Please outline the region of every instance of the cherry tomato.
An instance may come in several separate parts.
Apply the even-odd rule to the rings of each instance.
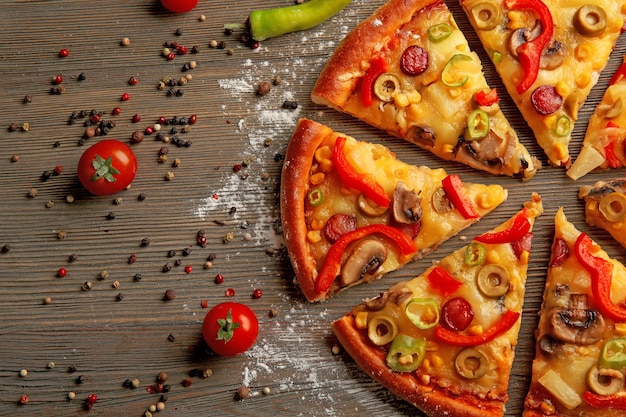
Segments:
[[[255,342],[258,336],[258,320],[254,312],[246,305],[234,302],[225,302],[215,306],[207,313],[203,322],[202,333],[205,341],[212,351],[221,356],[236,356],[250,349]]]
[[[461,297],[457,297],[449,300],[442,306],[441,319],[442,324],[449,329],[455,331],[461,331],[466,329],[472,321],[474,314],[473,310],[468,301]]]
[[[126,189],[131,183],[135,177],[137,170],[137,160],[135,155],[128,145],[117,140],[102,140],[86,150],[81,157],[78,164],[78,177],[83,186],[91,193],[95,195],[110,195]]]
[[[179,13],[187,12],[195,8],[199,0],[161,0],[162,5],[167,9],[172,12]]]

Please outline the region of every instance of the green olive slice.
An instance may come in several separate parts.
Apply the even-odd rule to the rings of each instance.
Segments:
[[[588,37],[596,37],[602,34],[605,30],[607,26],[607,16],[605,11],[602,7],[592,4],[586,4],[578,9],[574,16],[573,23],[576,30],[582,35]]]
[[[611,395],[617,393],[624,384],[624,376],[620,370],[599,368],[596,365],[592,366],[587,375],[587,384],[592,391],[599,395]]]
[[[489,264],[482,267],[479,271],[477,277],[477,284],[479,289],[485,296],[495,298],[502,296],[509,290],[509,275],[506,269],[500,265],[494,264]]]
[[[375,345],[380,346],[386,345],[386,344],[391,342],[396,336],[398,332],[398,328],[396,322],[389,316],[382,314],[374,317],[368,322],[368,337]]]
[[[613,192],[602,197],[599,204],[599,209],[602,215],[607,221],[612,222],[617,222],[622,220],[626,215],[626,196],[618,192]]]
[[[458,373],[463,377],[469,379],[478,379],[485,375],[489,367],[489,361],[486,355],[474,348],[468,348],[460,351],[455,360],[455,366]]]
[[[381,100],[387,102],[393,101],[393,97],[394,93],[401,91],[402,87],[401,81],[399,77],[394,74],[390,73],[383,73],[375,80],[374,87],[374,92],[377,97]]]
[[[488,1],[484,1],[477,4],[471,9],[471,16],[475,23],[476,27],[480,30],[491,30],[497,25],[500,14],[499,9],[494,3]]]
[[[389,209],[386,207],[378,205],[361,193],[357,199],[357,205],[359,210],[364,214],[371,217],[377,217],[382,215]]]

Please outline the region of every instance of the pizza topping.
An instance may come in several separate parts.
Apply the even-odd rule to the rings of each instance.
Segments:
[[[564,137],[569,135],[571,131],[571,120],[568,116],[562,115],[557,120],[555,126],[553,130],[554,134],[561,137]]]
[[[328,291],[338,274],[341,266],[341,259],[346,249],[349,244],[365,237],[376,234],[382,234],[396,244],[402,256],[409,256],[415,253],[416,249],[412,239],[405,233],[395,228],[382,224],[374,224],[365,226],[345,234],[330,247],[327,254],[321,269],[317,277],[315,286],[317,293],[323,293]]]
[[[457,280],[447,271],[443,268],[439,266],[434,266],[428,274],[427,277],[431,288],[435,290],[440,294],[445,297],[446,297],[454,293],[463,284]]]
[[[600,6],[593,4],[586,4],[578,9],[574,16],[573,25],[580,34],[587,37],[598,37],[604,32],[607,26],[607,16],[605,10]]]
[[[601,409],[606,408],[619,409],[626,410],[626,395],[620,394],[605,395],[601,395],[595,394],[589,391],[587,391],[583,394],[583,398],[587,404],[588,404],[592,407]]]
[[[419,222],[422,216],[421,197],[414,191],[407,188],[402,181],[399,181],[394,192],[392,204],[393,217],[396,222],[402,224],[413,224]]]
[[[397,92],[401,91],[401,81],[399,77],[394,74],[386,72],[376,78],[374,85],[374,92],[377,97],[382,101],[386,102],[390,102],[394,100],[394,96]]]
[[[461,297],[456,297],[449,300],[442,306],[441,313],[441,325],[450,330],[457,331],[462,331],[466,329],[473,319],[474,315],[473,309],[467,300]]]
[[[466,248],[464,259],[464,263],[469,266],[478,266],[483,264],[486,258],[486,251],[485,247],[481,244],[476,242],[471,242]]]
[[[450,200],[465,219],[479,218],[479,215],[472,204],[468,196],[464,186],[458,174],[451,174],[442,179],[442,186]]]
[[[336,214],[329,218],[325,225],[324,230],[324,235],[330,243],[334,243],[345,234],[352,231],[356,230],[357,224],[356,217],[350,215],[340,214]]]
[[[460,87],[466,84],[469,79],[469,77],[464,69],[463,63],[472,62],[474,61],[469,55],[461,54],[457,54],[452,56],[445,66],[441,74],[441,80],[443,84],[449,87]]]
[[[446,213],[454,209],[454,205],[453,204],[447,195],[443,187],[440,187],[432,194],[431,201],[433,207],[436,212],[441,214]]]
[[[412,45],[407,47],[402,54],[400,61],[400,67],[403,72],[411,76],[416,76],[421,74],[429,67],[429,56],[427,51],[422,47],[418,45]]]
[[[587,375],[587,383],[591,391],[599,395],[611,395],[617,393],[624,384],[624,374],[618,370],[614,369],[599,368],[596,366],[592,366]]]
[[[379,206],[364,195],[364,194],[360,193],[357,199],[357,205],[362,214],[372,217],[382,216],[387,210],[389,208],[385,207]]]
[[[554,38],[547,46],[544,52],[541,57],[540,64],[540,68],[548,70],[552,70],[557,68],[562,65],[565,60],[566,56],[566,49],[565,44],[555,39]]]
[[[430,41],[434,43],[438,43],[446,39],[452,34],[453,28],[449,24],[445,23],[440,23],[433,26],[428,29],[428,37]]]
[[[606,327],[606,324],[602,315],[597,310],[588,308],[586,294],[571,294],[567,308],[555,308],[550,311],[548,323],[549,325],[549,334],[556,339],[564,342],[582,345],[594,344],[601,339]]]
[[[540,34],[542,29],[539,21],[538,20],[532,30],[525,27],[521,27],[514,30],[509,37],[507,45],[509,52],[514,58],[519,59],[518,48],[525,43],[535,38]]]
[[[362,101],[365,107],[370,107],[373,103],[372,91],[375,80],[382,74],[388,71],[388,67],[387,63],[382,57],[378,57],[372,61],[369,68],[366,72],[361,82],[361,95]]]
[[[626,196],[619,192],[614,192],[601,197],[599,205],[599,209],[603,217],[609,222],[618,222],[623,220],[626,215]]]
[[[387,258],[387,250],[385,245],[381,241],[374,239],[365,239],[354,247],[341,269],[341,282],[342,286],[347,286],[362,280],[367,282],[372,280],[381,274],[381,266]]]
[[[552,369],[548,369],[537,381],[561,403],[569,410],[573,410],[581,404],[582,399],[578,393],[563,379],[559,373]]]
[[[471,17],[474,21],[477,29],[482,30],[490,30],[494,28],[497,24],[499,20],[500,16],[500,7],[491,1],[483,1],[475,5],[471,10]]]
[[[511,243],[512,248],[517,258],[517,259],[521,259],[524,252],[530,252],[532,245],[533,233],[529,232],[520,239],[512,242]]]
[[[469,139],[474,140],[481,139],[485,137],[489,132],[490,128],[489,117],[485,111],[481,109],[475,109],[469,114],[467,119]]]
[[[417,144],[424,147],[434,147],[436,140],[436,134],[433,128],[426,126],[415,125],[410,127],[407,132],[407,140],[408,140]]]
[[[516,87],[517,92],[521,95],[529,89],[536,80],[539,73],[541,57],[545,48],[552,38],[554,31],[554,24],[550,10],[541,0],[505,0],[504,5],[511,10],[529,10],[535,12],[539,19],[542,30],[540,34],[533,39],[521,45],[516,49],[519,61],[523,71],[523,75]]]
[[[531,95],[531,103],[534,108],[539,114],[546,115],[551,114],[560,109],[563,103],[563,99],[559,94],[556,88],[550,85],[542,85],[534,90]]]
[[[532,226],[526,215],[526,210],[524,210],[514,218],[510,227],[504,230],[495,232],[488,232],[476,237],[475,240],[484,243],[509,243],[523,238],[530,230]]]
[[[496,264],[489,264],[482,267],[479,271],[476,279],[479,290],[487,297],[496,298],[500,297],[507,293],[510,285],[509,280],[509,275],[506,269],[500,265]]]
[[[321,205],[324,200],[324,193],[322,189],[318,187],[317,187],[315,188],[314,188],[308,193],[307,198],[309,204],[314,207]]]
[[[555,238],[554,242],[553,242],[551,250],[551,254],[550,267],[558,266],[564,263],[569,257],[569,248],[567,244],[563,239],[559,238]]]
[[[379,314],[372,318],[367,325],[368,333],[368,337],[376,346],[383,346],[395,339],[395,338],[398,333],[398,327],[395,321],[390,317],[383,314]]]
[[[439,305],[434,298],[413,298],[405,305],[405,314],[414,325],[420,329],[429,329],[438,324],[440,318]]]
[[[602,368],[607,368],[620,370],[626,367],[626,338],[614,338],[608,340],[603,347],[600,354],[599,365]]]
[[[479,106],[488,107],[498,102],[499,99],[496,88],[492,88],[492,89],[488,91],[482,90],[477,91],[474,95],[474,99]]]
[[[455,332],[443,327],[441,324],[435,327],[435,337],[439,340],[446,343],[457,346],[475,346],[489,342],[512,328],[517,322],[521,314],[511,310],[507,310],[495,324],[494,324],[488,329],[479,334],[472,334],[468,335]]]
[[[389,198],[380,184],[376,183],[371,177],[357,173],[352,167],[348,161],[345,154],[344,147],[346,141],[346,137],[338,137],[335,142],[333,154],[333,161],[340,178],[345,186],[349,188],[353,188],[361,192],[377,204],[384,207],[388,207],[390,203]]]
[[[465,378],[470,379],[479,379],[487,373],[489,366],[489,361],[486,355],[474,348],[468,348],[460,351],[455,360],[455,366],[458,373]]]
[[[405,334],[398,334],[393,340],[386,358],[387,365],[393,370],[399,372],[411,372],[417,369],[423,361],[426,351],[426,338],[415,338]]]

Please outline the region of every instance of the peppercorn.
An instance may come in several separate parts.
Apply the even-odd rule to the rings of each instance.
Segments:
[[[52,303],[52,298],[48,296],[43,299],[43,303],[44,305],[48,305]]]
[[[78,78],[77,76],[78,81],[82,81],[86,80],[86,74],[83,72],[81,72],[78,76]]]
[[[75,381],[77,384],[81,384],[85,382],[86,378],[84,375],[79,375],[75,380]]]
[[[175,336],[173,334],[169,334],[167,338],[168,341],[173,342],[175,341]]]
[[[26,377],[28,375],[28,371],[26,369],[22,369],[21,371],[20,369],[19,376],[22,377]]]
[[[250,390],[248,387],[244,386],[240,386],[237,391],[236,395],[236,399],[238,400],[242,400],[247,399],[250,397]]]
[[[57,239],[61,240],[66,238],[68,233],[62,230],[57,233]]]
[[[116,215],[114,212],[110,212],[106,215],[106,219],[111,220],[115,219]]]
[[[69,50],[65,48],[64,48],[59,51],[59,57],[63,58],[69,56]]]
[[[26,405],[29,401],[29,399],[28,395],[24,394],[23,393],[20,397],[19,401],[18,401],[20,405]]]
[[[74,196],[70,194],[65,197],[66,202],[69,203],[73,203],[75,201],[75,197]]]
[[[137,259],[136,255],[134,254],[130,254],[128,259],[128,263],[135,263]]]
[[[24,96],[23,100],[22,100],[25,104],[33,102],[32,101],[32,97],[29,95],[25,95],[27,96]]]
[[[108,271],[104,270],[103,270],[97,275],[97,279],[100,280],[104,280],[104,279],[108,278],[109,274]]]
[[[144,132],[137,130],[132,133],[130,140],[130,142],[134,144],[141,143],[144,139]]]
[[[84,291],[88,291],[92,289],[93,285],[92,282],[88,281],[87,281],[83,283],[82,288]]]
[[[156,377],[156,382],[159,383],[163,383],[167,381],[168,377],[168,373],[163,371],[162,371],[158,373]]]
[[[133,278],[134,281],[141,281],[142,277],[142,275],[138,273],[134,275]]]
[[[137,85],[139,82],[138,78],[134,76],[131,76],[128,81],[128,84],[131,85]]]
[[[122,293],[118,293],[116,296],[116,301],[118,301],[118,302],[123,300],[124,296]]]
[[[166,263],[162,268],[162,272],[168,272],[172,270],[173,266],[171,263]]]
[[[184,387],[188,387],[192,385],[192,381],[189,379],[183,379],[181,383],[182,386]]]
[[[131,42],[130,38],[126,37],[124,37],[120,42],[121,46],[128,46],[132,43]]]
[[[269,82],[263,81],[264,82],[260,82],[257,87],[257,94],[261,96],[264,96],[268,94],[271,90],[271,85]]]
[[[118,280],[114,280],[112,284],[112,288],[117,289],[120,287],[120,281]]]
[[[279,309],[275,307],[272,307],[269,311],[269,317],[277,317],[279,314]]]
[[[261,289],[254,289],[252,294],[252,298],[257,299],[261,298],[263,294]]]
[[[175,175],[172,171],[170,171],[166,173],[165,180],[170,181],[172,181],[174,179]]]

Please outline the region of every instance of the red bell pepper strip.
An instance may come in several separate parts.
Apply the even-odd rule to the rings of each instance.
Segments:
[[[400,250],[401,255],[406,256],[411,255],[417,251],[413,241],[406,233],[385,224],[374,224],[365,226],[343,235],[330,247],[316,281],[316,292],[323,293],[329,289],[339,272],[341,264],[341,260],[347,246],[351,243],[366,236],[378,233],[387,237],[395,243]]]
[[[430,272],[427,276],[430,286],[444,297],[447,297],[455,292],[462,284],[461,282],[457,280],[447,271],[443,268],[439,266],[435,266]]]
[[[390,200],[386,193],[381,185],[377,183],[370,177],[356,172],[349,163],[344,152],[344,146],[346,141],[346,137],[338,137],[335,142],[333,154],[333,161],[337,170],[341,180],[346,187],[353,188],[361,192],[367,197],[380,206],[389,208]]]
[[[373,103],[373,98],[372,93],[375,80],[382,74],[388,71],[388,64],[382,57],[378,57],[372,61],[369,68],[366,72],[361,82],[361,98],[363,103],[365,107],[370,107]]]
[[[520,317],[520,313],[509,310],[508,309],[497,322],[491,327],[479,335],[468,335],[455,332],[439,325],[435,329],[434,335],[437,339],[450,345],[466,347],[471,346],[475,346],[489,342],[507,331],[513,327]]]
[[[616,305],[611,298],[611,288],[613,265],[610,261],[593,255],[591,249],[593,243],[586,233],[581,233],[575,242],[574,249],[575,254],[578,260],[591,275],[592,293],[597,303],[602,314],[614,320],[622,322],[626,321],[626,307]]]
[[[594,408],[602,409],[606,408],[626,410],[626,395],[615,394],[603,396],[604,395],[599,395],[589,391],[587,391],[581,396],[587,404]]]
[[[609,82],[609,86],[613,85],[619,82],[623,79],[626,78],[626,57],[625,57],[623,62],[613,75],[610,81]]]
[[[604,149],[604,155],[607,162],[610,168],[618,168],[622,166],[621,160],[617,157],[615,150],[615,146],[616,142],[615,140],[609,143]]]
[[[537,78],[540,67],[541,56],[545,48],[554,35],[554,24],[550,10],[541,0],[505,0],[504,4],[508,9],[515,10],[530,10],[536,13],[539,19],[541,25],[542,31],[538,36],[531,40],[522,44],[517,48],[518,58],[523,71],[523,76],[516,87],[517,92],[521,95],[531,87]]]
[[[531,230],[531,224],[527,216],[525,207],[514,219],[510,227],[504,230],[495,232],[488,232],[474,238],[474,240],[483,243],[493,243],[497,244],[514,242],[523,238]]]
[[[490,106],[496,103],[500,100],[499,99],[496,88],[492,88],[489,92],[485,92],[485,90],[480,90],[475,93],[474,98],[476,102],[479,106]]]
[[[450,174],[442,180],[442,186],[447,196],[465,219],[473,219],[481,217],[475,209],[470,200],[467,194],[461,179],[458,174]]]
[[[620,126],[612,121],[610,119],[607,123],[606,127],[609,128],[620,128]]]

